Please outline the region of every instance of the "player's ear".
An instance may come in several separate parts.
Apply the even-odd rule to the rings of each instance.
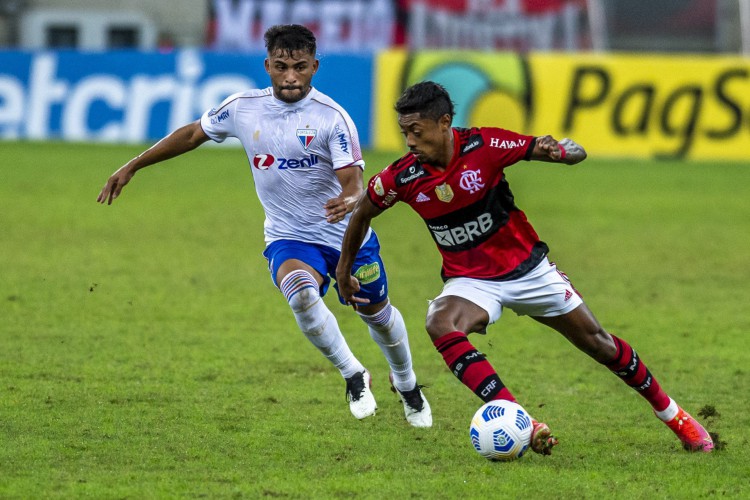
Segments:
[[[270,62],[268,58],[265,58],[264,63],[264,67],[267,73],[270,75]]]
[[[317,71],[319,67],[319,60],[315,58],[312,67],[312,74],[314,75]]]
[[[445,129],[449,129],[451,128],[452,120],[452,116],[447,113],[443,115],[438,119],[438,124],[441,128]]]

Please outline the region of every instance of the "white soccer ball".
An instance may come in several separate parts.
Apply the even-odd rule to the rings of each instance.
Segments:
[[[524,408],[517,403],[505,400],[495,400],[485,404],[477,410],[471,422],[470,429],[470,435],[472,443],[478,453],[487,459],[499,461],[510,461],[520,458],[530,446],[532,430],[532,422],[531,418]]]

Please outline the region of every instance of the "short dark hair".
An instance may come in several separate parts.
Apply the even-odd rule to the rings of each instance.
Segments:
[[[307,27],[296,24],[290,24],[286,25],[276,25],[271,27],[266,31],[264,37],[268,54],[272,54],[279,50],[289,57],[293,52],[298,51],[304,52],[316,56],[316,39],[313,33]]]
[[[431,81],[425,81],[413,85],[407,88],[401,95],[395,105],[395,109],[399,115],[403,115],[417,113],[423,118],[428,118],[437,121],[445,114],[449,114],[451,118],[455,115],[454,104],[451,100],[448,91],[441,85]]]

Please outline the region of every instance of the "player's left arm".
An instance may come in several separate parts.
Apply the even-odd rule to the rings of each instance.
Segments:
[[[535,137],[535,143],[529,159],[543,161],[564,163],[570,165],[576,164],[584,160],[587,156],[586,152],[581,146],[571,139],[567,138],[558,141],[550,135]]]
[[[359,198],[355,206],[350,220],[344,235],[340,256],[336,271],[336,279],[339,292],[347,305],[369,304],[369,299],[361,298],[354,295],[360,291],[360,284],[356,277],[352,276],[352,268],[357,254],[371,225],[371,220],[381,214],[384,210],[374,204],[366,193]]]
[[[352,166],[341,168],[335,171],[339,182],[342,188],[340,195],[327,201],[324,207],[327,220],[330,223],[336,223],[342,221],[347,214],[353,210],[364,190],[363,185],[363,174],[362,169],[357,164]]]

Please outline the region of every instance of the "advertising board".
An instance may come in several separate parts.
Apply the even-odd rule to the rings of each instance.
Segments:
[[[512,53],[429,51],[411,54],[401,51],[388,51],[379,55],[376,73],[374,134],[376,147],[397,150],[403,147],[392,105],[406,86],[421,80],[434,80],[447,87],[456,105],[455,126],[495,126],[537,135],[550,134],[558,138],[569,136],[584,145],[589,153],[598,156],[707,159],[746,159],[745,147],[750,141],[750,60],[734,57],[533,53],[525,56]]]
[[[36,52],[0,51],[0,139],[50,139],[98,142],[149,142],[160,138],[182,125],[198,118],[204,111],[217,105],[230,94],[250,88],[266,87],[271,84],[264,68],[264,55],[221,54],[187,49],[168,53],[149,53],[130,51],[87,53],[72,51]],[[335,99],[347,110],[359,127],[361,143],[366,146],[369,142],[372,59],[369,55],[330,55],[321,58],[320,68],[313,81],[317,88]]]

